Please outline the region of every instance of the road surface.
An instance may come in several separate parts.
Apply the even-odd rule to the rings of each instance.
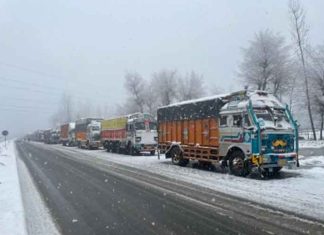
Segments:
[[[86,158],[80,156],[80,152],[73,152],[70,148],[58,150],[49,145],[21,142],[17,142],[17,149],[20,157],[24,162],[29,170],[56,223],[63,234],[202,234],[306,234],[323,234],[324,226],[322,222],[315,222],[297,215],[264,207],[255,202],[240,199],[211,190],[144,171],[107,161],[98,163],[92,160],[90,155]]]

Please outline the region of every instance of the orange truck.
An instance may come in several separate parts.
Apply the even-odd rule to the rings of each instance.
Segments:
[[[60,141],[64,147],[65,146],[66,146],[68,142],[68,137],[69,127],[69,123],[67,123],[60,126]]]
[[[100,121],[103,119],[97,118],[81,118],[75,122],[75,135],[76,143],[79,148],[88,148],[90,149],[95,148],[99,148],[100,144]]]
[[[75,141],[74,134],[73,136],[75,125],[74,121],[69,123],[66,123],[61,125],[60,128],[60,144],[61,142],[63,146],[73,146]]]
[[[204,164],[218,164],[229,169],[234,175],[245,176],[252,172],[263,174],[275,174],[280,171],[283,166],[290,168],[298,164],[298,124],[291,114],[289,108],[281,103],[274,95],[264,91],[249,91],[245,90],[228,94],[177,103],[159,108],[157,112],[158,130],[158,146],[161,153],[165,153],[166,158],[171,158],[173,164],[184,166],[188,164],[191,159]]]

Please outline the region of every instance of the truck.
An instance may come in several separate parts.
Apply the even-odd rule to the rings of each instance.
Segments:
[[[131,155],[135,155],[143,153],[148,153],[154,155],[156,150],[157,142],[157,126],[155,118],[151,115],[147,113],[136,113],[113,118],[106,119],[101,121],[101,140],[103,147],[109,151],[119,153],[123,153]]]
[[[76,146],[76,140],[75,127],[75,123],[73,124],[69,130],[68,135],[68,146]]]
[[[75,123],[74,122],[71,122],[63,124],[60,127],[60,142],[61,142],[63,146],[73,146],[74,140],[70,133],[73,133],[73,131],[75,127]]]
[[[277,174],[285,165],[289,168],[299,166],[298,155],[298,123],[293,117],[288,106],[283,105],[274,95],[265,91],[252,91],[245,90],[236,92],[177,103],[159,108],[157,112],[158,132],[158,145],[160,153],[165,153],[165,158],[171,158],[173,165],[186,166],[192,160],[205,164],[213,164],[229,170],[233,174],[239,176],[246,176],[251,173],[257,173],[262,177]]]
[[[84,118],[77,120],[75,124],[75,133],[76,143],[79,148],[96,149],[100,148],[100,124],[101,118]]]
[[[58,144],[60,140],[60,131],[57,129],[48,129],[44,131],[44,143],[47,144]]]

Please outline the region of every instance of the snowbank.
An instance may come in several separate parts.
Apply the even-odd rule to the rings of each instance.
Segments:
[[[7,147],[5,147],[4,142],[0,142],[0,234],[7,235],[23,235],[27,234],[25,223],[24,212],[21,194],[17,171],[16,162],[15,150],[14,141],[7,142]]]
[[[316,140],[318,141],[310,140],[300,140],[299,143],[299,147],[302,148],[320,148],[324,147],[324,140]],[[323,154],[324,156],[324,151]]]

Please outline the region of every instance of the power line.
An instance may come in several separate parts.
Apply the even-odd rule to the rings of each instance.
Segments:
[[[42,75],[42,78],[47,78],[45,79],[54,78],[66,81],[68,78],[63,77],[55,75],[48,74],[38,70],[32,69],[17,65],[6,63],[4,63],[0,61],[0,65],[1,65],[13,68],[20,70],[23,70],[32,73],[40,75]],[[83,81],[79,81],[76,83],[82,83],[88,87],[91,86],[96,88],[97,89],[102,89],[103,87],[101,86],[97,87],[99,86],[94,87],[95,83],[85,81],[81,80]]]
[[[10,101],[12,100],[28,102],[40,103],[40,105],[43,101],[44,104],[49,104],[58,105],[59,103],[60,102],[55,102],[40,100],[34,100],[29,98],[13,97],[7,98],[9,97],[2,97],[4,96],[0,97],[0,100],[10,100]]]
[[[0,77],[3,80],[0,80],[4,87],[5,86],[11,89],[26,90],[26,86],[29,87],[27,92],[41,93],[45,94],[44,93],[48,95],[48,92],[52,93],[56,93],[56,92],[60,93],[58,95],[63,95],[64,93],[64,88],[60,89],[52,87],[45,87],[41,85],[33,83],[29,83],[25,81],[21,81],[24,82],[26,84],[22,86],[18,86],[22,84],[14,85],[10,84],[11,80],[11,79],[6,78],[4,77]],[[83,99],[89,99],[89,97],[81,96],[83,95],[74,94],[73,96],[82,100]],[[90,100],[96,99],[96,97],[95,96],[91,96]],[[12,81],[18,82],[19,84],[20,80],[13,79]],[[32,89],[35,87],[42,88],[41,90],[37,89]],[[101,93],[104,96],[107,94],[106,91],[105,93]],[[102,99],[100,99],[99,102],[102,102]],[[100,93],[98,90],[96,93]],[[56,95],[57,94],[50,94],[52,95]]]
[[[12,111],[17,112],[32,113],[36,111],[36,110],[29,109],[25,109],[10,107],[1,107],[0,110],[3,111]],[[48,111],[50,110],[45,111],[41,110],[43,111],[37,113],[37,115],[45,114],[49,115],[53,115],[55,113]]]

